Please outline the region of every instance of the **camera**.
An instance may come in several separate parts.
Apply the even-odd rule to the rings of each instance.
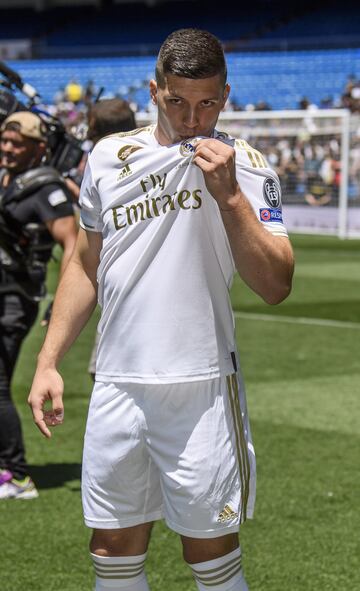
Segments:
[[[81,146],[83,142],[67,132],[66,128],[60,120],[52,115],[36,108],[36,106],[39,102],[40,96],[34,88],[28,84],[23,82],[19,74],[11,69],[1,61],[0,64],[0,73],[5,77],[0,82],[0,126],[7,117],[15,112],[22,111],[31,111],[39,115],[45,124],[47,129],[49,155],[47,164],[55,168],[57,171],[65,176],[73,169],[77,167],[81,160],[84,152]],[[26,105],[17,99],[16,94],[16,89],[20,90],[28,99],[28,103]]]

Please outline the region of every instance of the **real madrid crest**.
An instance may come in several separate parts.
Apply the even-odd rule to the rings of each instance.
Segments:
[[[141,146],[131,145],[126,145],[119,149],[117,156],[121,161],[125,161],[131,154],[140,149],[141,149]]]
[[[192,138],[190,139],[184,140],[181,142],[179,150],[180,150],[180,154],[185,157],[190,155],[194,153],[195,149],[195,146],[198,141],[197,138]]]

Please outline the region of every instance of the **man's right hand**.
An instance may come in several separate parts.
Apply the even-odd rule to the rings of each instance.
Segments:
[[[35,423],[45,437],[50,438],[51,434],[49,427],[53,427],[62,424],[64,415],[63,394],[64,384],[61,376],[55,368],[49,368],[43,369],[38,367],[35,374],[28,399],[28,403],[31,409]],[[45,410],[45,403],[50,400],[51,402],[51,410]]]

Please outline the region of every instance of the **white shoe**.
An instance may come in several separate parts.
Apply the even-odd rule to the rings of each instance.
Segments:
[[[37,490],[31,478],[28,476],[21,481],[14,478],[0,485],[0,500],[13,498],[16,499],[22,499],[27,500],[37,498],[39,495]]]

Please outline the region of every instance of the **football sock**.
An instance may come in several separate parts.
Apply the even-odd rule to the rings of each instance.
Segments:
[[[96,577],[95,591],[149,591],[146,576],[144,569],[146,554],[136,556],[114,557],[103,557],[90,553],[95,567]]]
[[[189,565],[191,568],[199,591],[249,591],[242,572],[241,559],[241,551],[239,547],[227,555],[216,559],[204,562]]]

